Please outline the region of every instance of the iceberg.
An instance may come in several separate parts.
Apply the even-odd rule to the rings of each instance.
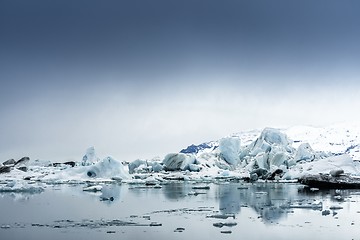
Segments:
[[[240,159],[240,139],[236,137],[227,137],[229,138],[224,138],[219,141],[219,147],[220,155],[228,164],[232,165],[236,165],[239,163]]]
[[[86,154],[83,156],[81,164],[83,166],[87,166],[92,165],[100,161],[100,159],[96,156],[95,149],[94,147],[90,147],[86,150]]]
[[[184,171],[186,170],[190,170],[189,166],[190,164],[194,164],[196,163],[196,159],[194,155],[190,154],[178,153],[171,153],[166,155],[163,161],[163,165],[165,170],[170,171],[175,171],[180,170]]]
[[[28,156],[17,161],[9,159],[0,164],[0,181],[17,180],[15,181],[25,180],[48,183],[89,182],[96,184],[108,181],[122,181],[127,183],[150,184],[157,184],[163,181],[200,181],[198,182],[241,180],[251,181],[264,180],[296,180],[308,174],[329,174],[333,177],[345,174],[351,176],[360,176],[360,163],[354,160],[360,141],[357,136],[342,126],[341,131],[334,128],[323,130],[313,130],[313,128],[280,129],[266,128],[261,131],[256,130],[234,134],[219,140],[197,145],[191,145],[180,152],[167,154],[164,158],[138,159],[127,164],[116,160],[110,156],[101,160],[97,156],[93,147],[88,148],[82,160],[78,162],[55,163],[41,160],[29,161]],[[356,132],[360,136],[360,131]],[[321,133],[322,137],[317,136]]]
[[[93,178],[99,178],[97,177],[104,178],[108,178],[115,177],[123,179],[129,179],[130,177],[128,173],[126,172],[122,163],[109,156],[94,165],[88,167],[86,173],[88,177]]]
[[[130,174],[139,173],[158,172],[162,171],[163,170],[163,166],[157,159],[153,159],[149,161],[137,159],[137,160],[134,161],[129,163],[128,167],[129,171]]]

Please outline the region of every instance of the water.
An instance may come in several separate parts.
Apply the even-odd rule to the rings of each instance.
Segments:
[[[182,183],[165,184],[160,188],[147,187],[140,185],[107,185],[102,193],[82,192],[83,185],[63,185],[47,186],[43,193],[37,194],[0,193],[0,239],[88,239],[231,239],[360,239],[360,190],[340,190],[312,191],[298,184],[268,183],[245,184],[239,183],[230,183],[208,184],[211,189],[193,189],[194,186],[204,186],[205,184]],[[113,201],[102,200],[113,196]]]

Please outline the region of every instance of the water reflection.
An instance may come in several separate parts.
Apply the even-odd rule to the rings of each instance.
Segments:
[[[219,209],[222,214],[232,214],[232,213],[236,214],[240,212],[241,206],[240,208],[242,198],[238,191],[236,186],[229,184],[225,184],[227,185],[220,185],[219,188],[219,193],[218,193],[220,197],[219,205]]]
[[[4,192],[0,193],[0,198],[11,198],[13,201],[18,202],[23,202],[28,201],[33,197],[42,193],[42,192],[7,192]]]
[[[68,186],[63,186],[59,189],[68,194],[86,196],[94,200],[99,201],[105,204],[113,204],[120,201],[124,194],[123,190],[121,185],[115,184],[105,184],[101,185],[101,191],[85,191],[81,190],[78,186],[72,186],[74,187]],[[84,186],[80,188],[84,189]]]
[[[112,184],[113,185],[104,185],[101,192],[100,199],[100,200],[105,202],[109,204],[112,203],[117,202],[120,198],[121,186]]]
[[[229,213],[239,214],[242,207],[249,207],[255,211],[263,220],[263,222],[268,223],[276,222],[287,216],[288,210],[285,206],[289,206],[290,204],[302,199],[307,196],[307,195],[298,190],[304,188],[300,185],[288,184],[266,183],[257,183],[253,184],[240,185],[234,184],[220,185],[218,190],[219,204],[219,209],[222,214],[231,214]]]
[[[162,190],[163,193],[165,197],[169,200],[178,200],[186,197],[191,189],[188,185],[186,185],[183,183],[170,183],[172,184],[167,184],[163,185]]]

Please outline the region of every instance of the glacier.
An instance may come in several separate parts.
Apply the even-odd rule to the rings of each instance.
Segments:
[[[8,160],[0,164],[0,191],[26,191],[27,187],[31,191],[34,183],[64,184],[69,183],[91,183],[93,187],[101,184],[114,182],[118,183],[143,184],[150,186],[158,186],[167,182],[175,180],[208,182],[213,181],[296,181],[306,175],[311,174],[328,174],[332,171],[339,171],[350,176],[360,176],[360,129],[359,124],[338,124],[323,128],[297,126],[286,129],[266,128],[262,130],[245,131],[227,136],[219,140],[189,146],[179,152],[169,153],[163,158],[157,157],[150,159],[137,159],[131,162],[123,162],[109,156],[101,160],[97,155],[94,147],[89,147],[81,160],[73,164],[51,164],[51,161],[43,160],[31,160],[27,156],[19,160]],[[95,188],[102,192],[101,187]]]

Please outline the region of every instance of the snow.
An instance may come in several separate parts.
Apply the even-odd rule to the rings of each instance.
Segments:
[[[122,162],[110,157],[106,157],[101,160],[96,154],[94,147],[88,148],[82,160],[78,161],[74,167],[62,164],[54,165],[48,160],[30,160],[26,157],[18,164],[27,167],[27,172],[18,170],[16,164],[10,164],[10,172],[0,173],[0,191],[35,191],[29,183],[31,182],[36,188],[41,183],[59,184],[64,183],[82,183],[87,182],[92,184],[88,190],[95,189],[102,191],[105,182],[121,182],[131,184],[143,184],[159,186],[167,181],[179,180],[204,182],[211,181],[224,181],[247,178],[251,180],[263,179],[292,180],[297,179],[306,174],[330,173],[335,171],[354,176],[360,176],[360,162],[355,160],[360,160],[360,124],[336,124],[324,128],[301,126],[283,129],[266,128],[262,130],[254,130],[237,133],[223,138],[219,140],[191,146],[186,153],[169,153],[164,158],[156,157],[152,159],[136,160],[129,163]]]
[[[305,142],[309,143],[315,151],[331,152],[333,154],[348,154],[355,160],[360,160],[360,122],[347,122],[343,123],[339,123],[324,127],[318,127],[300,126],[292,127],[283,131],[298,145]]]

